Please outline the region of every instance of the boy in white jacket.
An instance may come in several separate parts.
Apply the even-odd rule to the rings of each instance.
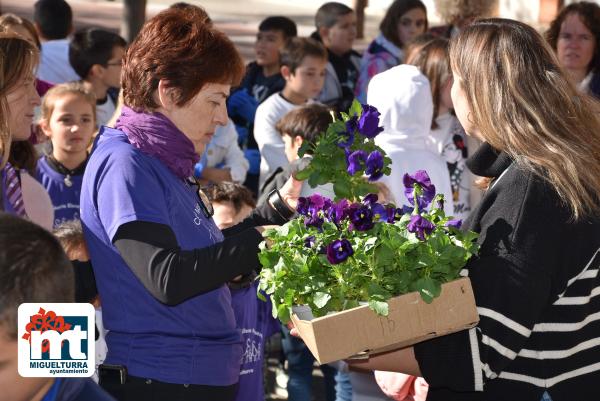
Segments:
[[[433,103],[428,79],[415,66],[405,65],[400,65],[377,75],[370,81],[367,94],[367,102],[378,109],[381,114],[380,123],[385,130],[374,139],[377,145],[383,148],[392,161],[391,174],[383,177],[380,181],[386,184],[392,193],[398,205],[407,204],[402,178],[405,173],[412,174],[418,170],[426,170],[437,192],[444,195],[444,210],[447,215],[452,215],[453,210],[451,186],[446,163],[441,156],[432,152],[427,144],[433,113]]]

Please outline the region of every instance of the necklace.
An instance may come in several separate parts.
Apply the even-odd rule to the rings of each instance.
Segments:
[[[78,166],[74,169],[69,169],[57,160],[51,155],[46,155],[46,158],[50,167],[56,171],[64,176],[63,182],[69,188],[73,186],[72,176],[81,175],[83,174],[88,161],[89,155],[86,155],[86,159]]]

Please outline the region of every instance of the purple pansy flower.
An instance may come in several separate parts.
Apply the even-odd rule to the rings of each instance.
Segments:
[[[304,243],[305,247],[309,248],[313,248],[315,244],[315,241],[316,239],[314,235],[312,235],[305,238]]]
[[[430,204],[435,196],[436,191],[435,187],[431,182],[430,178],[425,170],[418,170],[414,175],[404,174],[403,181],[405,188],[405,194],[410,204],[414,205],[413,192],[413,186],[416,184],[420,186],[422,190],[422,194],[418,197],[417,202],[419,209],[424,209]]]
[[[328,211],[331,208],[332,204],[331,200],[317,193],[306,198],[302,197],[299,198],[297,208],[298,213],[305,216],[304,222],[306,226],[313,226],[319,229],[321,228],[324,221],[323,217]]]
[[[368,155],[366,162],[366,168],[365,172],[369,177],[368,181],[376,181],[383,176],[383,170],[384,162],[383,155],[378,151],[373,151]]]
[[[365,205],[372,205],[376,203],[377,203],[378,197],[378,195],[374,193],[370,193],[363,198],[362,203]]]
[[[338,146],[344,148],[349,148],[353,144],[356,130],[358,126],[358,121],[356,116],[351,117],[345,124],[346,128],[346,131],[340,132],[341,139],[338,142]]]
[[[360,231],[366,231],[374,227],[373,216],[373,212],[370,206],[354,203],[349,208],[349,217],[351,221],[351,228]]]
[[[343,262],[349,258],[354,252],[350,243],[347,239],[343,239],[339,240],[335,240],[327,246],[326,253],[328,261],[332,264],[338,264]]]
[[[412,215],[409,222],[407,228],[409,232],[415,233],[420,240],[424,240],[426,234],[430,234],[434,229],[435,225],[425,218],[419,215]]]
[[[299,214],[304,216],[308,215],[308,208],[310,204],[310,200],[308,198],[304,197],[300,197],[299,196],[297,205],[296,210]]]
[[[358,122],[358,129],[361,134],[368,138],[372,138],[376,137],[379,133],[383,131],[383,127],[379,127],[379,118],[380,114],[376,108],[372,106],[362,104],[362,113],[360,118]]]
[[[462,225],[462,220],[460,219],[452,219],[454,220],[449,220],[446,224],[447,227],[454,227],[452,228],[460,229]]]
[[[402,211],[394,206],[390,206],[388,205],[385,209],[384,213],[382,216],[382,221],[384,221],[391,224],[395,222],[397,218],[401,216]]]
[[[363,165],[367,157],[366,152],[362,150],[358,150],[348,154],[347,159],[347,163],[348,165],[347,170],[348,174],[353,175],[363,169]]]
[[[337,225],[347,216],[347,210],[350,204],[348,200],[343,199],[338,202],[334,204],[329,208],[327,216],[330,221]]]

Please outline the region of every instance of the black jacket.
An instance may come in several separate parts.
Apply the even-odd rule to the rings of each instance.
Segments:
[[[465,228],[479,232],[480,253],[467,264],[464,274],[471,278],[481,323],[475,328],[415,345],[415,354],[424,377],[430,385],[428,400],[461,401],[539,401],[547,389],[553,401],[590,401],[599,399],[595,387],[600,380],[600,297],[595,296],[600,288],[598,271],[600,264],[600,220],[584,219],[573,223],[568,209],[551,185],[544,179],[522,168],[507,156],[485,144],[467,162],[474,174],[495,178],[482,200],[465,224]]]

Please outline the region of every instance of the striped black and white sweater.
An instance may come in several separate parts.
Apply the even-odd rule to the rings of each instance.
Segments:
[[[600,401],[600,285],[598,271],[600,264],[600,221],[587,219],[572,222],[568,211],[550,184],[520,167],[504,153],[498,153],[485,143],[467,164],[475,174],[496,178],[480,203],[472,213],[464,227],[480,233],[481,250],[478,258],[471,260],[462,272],[471,278],[481,322],[473,329],[434,339],[415,346],[415,354],[424,377],[431,384],[427,401],[539,401],[546,390],[554,401]]]

